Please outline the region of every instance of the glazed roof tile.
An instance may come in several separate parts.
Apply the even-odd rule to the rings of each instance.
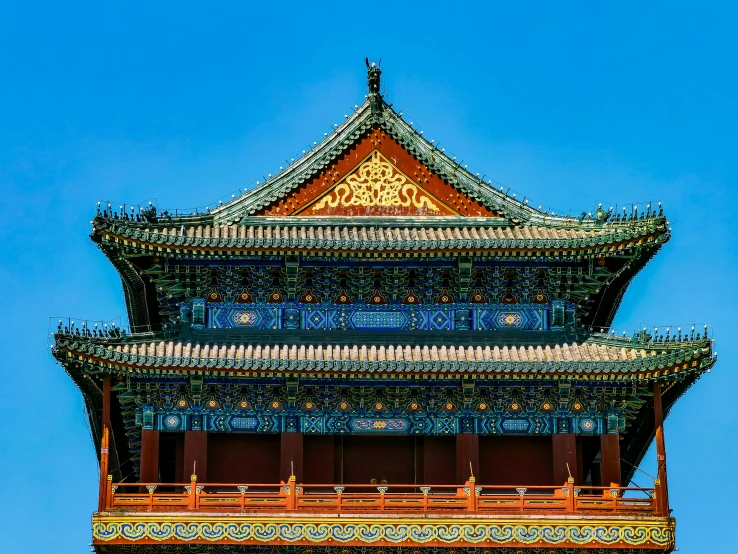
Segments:
[[[663,217],[623,223],[606,223],[596,227],[492,226],[489,220],[482,222],[459,217],[425,226],[410,225],[396,226],[378,225],[369,218],[365,218],[354,225],[329,225],[319,218],[251,218],[246,224],[177,226],[164,224],[155,226],[139,223],[103,218],[95,219],[95,231],[109,240],[123,240],[134,244],[210,250],[229,249],[288,248],[340,250],[394,250],[479,249],[573,249],[639,243],[662,243],[669,238]]]
[[[470,373],[507,375],[516,374],[569,374],[573,376],[592,374],[611,375],[618,378],[641,378],[653,372],[704,371],[714,363],[710,340],[698,340],[690,342],[635,345],[626,340],[596,335],[585,342],[548,346],[435,346],[401,344],[386,346],[367,345],[279,344],[219,344],[178,341],[138,341],[110,344],[86,337],[57,335],[57,353],[66,352],[69,357],[93,363],[131,369],[173,370],[288,371],[347,373],[377,372],[428,373]]]

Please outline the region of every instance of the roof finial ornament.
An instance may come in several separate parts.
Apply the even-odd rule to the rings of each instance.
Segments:
[[[368,58],[365,58],[367,69],[367,82],[370,95],[381,95],[380,89],[381,69],[380,70],[381,62],[381,58],[378,64],[374,61],[370,62]]]
[[[378,63],[369,61],[368,56],[365,60],[367,68],[367,83],[369,91],[369,98],[371,109],[373,115],[378,115],[382,112],[381,91],[381,57]]]

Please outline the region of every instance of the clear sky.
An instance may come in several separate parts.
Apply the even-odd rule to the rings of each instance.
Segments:
[[[382,58],[383,82],[391,102],[420,128],[481,173],[561,213],[588,211],[597,206],[661,199],[673,227],[673,238],[631,284],[617,317],[616,326],[633,329],[648,325],[713,324],[719,358],[718,365],[682,398],[666,422],[670,485],[681,553],[733,553],[737,495],[735,406],[736,374],[736,201],[738,135],[737,8],[730,2],[433,3],[427,2],[294,3],[200,2],[2,2],[0,8],[0,287],[4,317],[0,321],[2,362],[0,543],[8,552],[86,553],[96,500],[97,464],[79,393],[48,352],[48,316],[107,319],[125,315],[121,285],[111,265],[87,238],[97,200],[138,203],[156,197],[161,207],[201,206],[253,184],[314,142],[364,98],[366,56]],[[653,475],[656,461],[651,451],[641,467]],[[650,480],[640,473],[635,482],[647,486]]]

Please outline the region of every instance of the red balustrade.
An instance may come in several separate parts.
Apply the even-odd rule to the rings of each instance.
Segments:
[[[218,512],[260,513],[286,511],[309,513],[400,513],[427,512],[447,514],[463,512],[489,515],[498,514],[632,514],[664,516],[657,500],[662,492],[659,480],[652,489],[625,487],[576,487],[570,482],[560,486],[540,486],[518,487],[477,485],[472,478],[463,485],[371,485],[297,484],[294,479],[278,484],[244,484],[198,483],[194,475],[192,481],[186,484],[136,483],[114,483],[108,479],[105,497],[105,511]]]

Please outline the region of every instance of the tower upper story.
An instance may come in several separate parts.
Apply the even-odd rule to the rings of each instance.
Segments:
[[[197,215],[158,211],[155,206],[117,207],[100,205],[93,223],[92,237],[116,267],[123,282],[130,323],[135,331],[159,331],[188,322],[211,327],[226,325],[215,304],[245,303],[275,308],[299,305],[355,306],[464,307],[473,309],[488,305],[522,305],[532,309],[507,325],[479,319],[471,330],[587,330],[609,328],[628,283],[669,238],[670,232],[661,205],[628,206],[621,211],[601,207],[577,217],[559,216],[536,207],[470,172],[387,104],[379,92],[380,69],[368,65],[368,99],[311,150],[241,196]],[[252,321],[258,329],[280,328],[282,314],[273,311]],[[406,322],[403,330],[423,329]],[[348,327],[326,324],[325,330]],[[438,329],[455,330],[452,323]]]

